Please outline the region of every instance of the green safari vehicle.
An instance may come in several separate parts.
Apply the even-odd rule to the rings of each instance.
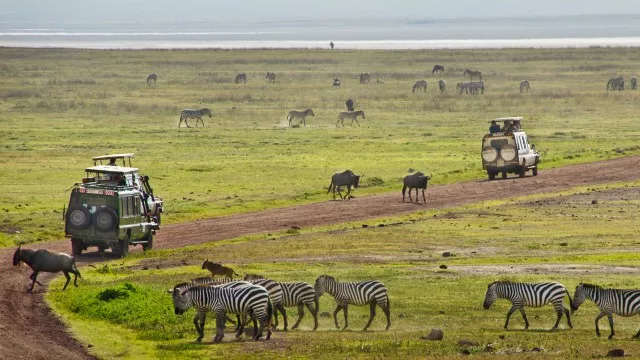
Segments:
[[[163,209],[162,199],[154,195],[147,176],[141,176],[136,168],[129,165],[134,154],[114,154],[94,157],[94,166],[85,169],[86,174],[81,183],[76,183],[71,191],[68,207],[65,213],[65,235],[71,239],[72,253],[77,256],[89,247],[96,246],[100,252],[109,248],[116,257],[125,257],[128,253],[130,245],[141,245],[145,251],[153,248],[153,236],[159,228]],[[122,166],[116,164],[117,160],[122,160]],[[101,164],[105,160],[110,161],[105,165]],[[129,166],[125,166],[128,159]]]

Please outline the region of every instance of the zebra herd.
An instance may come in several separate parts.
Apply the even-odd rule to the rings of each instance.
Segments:
[[[330,275],[320,275],[313,286],[305,282],[279,282],[267,279],[260,275],[246,274],[243,280],[235,279],[216,279],[208,277],[195,278],[188,283],[180,283],[168,291],[172,296],[175,315],[181,315],[192,307],[196,310],[193,322],[198,334],[196,342],[202,342],[207,311],[214,313],[216,320],[216,333],[213,342],[222,342],[227,321],[234,322],[226,314],[236,314],[236,339],[241,336],[248,321],[252,321],[254,326],[253,339],[258,340],[267,332],[265,339],[269,340],[272,333],[271,329],[278,326],[277,312],[283,314],[283,331],[289,330],[285,307],[296,307],[298,311],[298,318],[291,330],[297,329],[304,315],[305,306],[314,317],[314,332],[318,327],[319,298],[326,292],[335,299],[337,306],[333,314],[336,328],[340,329],[337,315],[341,309],[344,313],[344,329],[348,329],[348,305],[370,305],[370,318],[363,331],[369,328],[376,314],[376,307],[380,306],[386,316],[387,324],[385,330],[391,326],[389,298],[385,284],[375,280],[358,282],[340,282]],[[272,316],[275,320],[272,324]]]
[[[565,294],[568,296],[572,313],[578,310],[581,304],[587,299],[591,300],[598,306],[600,313],[595,319],[595,327],[597,336],[601,335],[598,323],[602,317],[607,316],[609,321],[611,332],[608,338],[612,339],[614,335],[613,314],[629,317],[640,314],[640,290],[616,289],[607,289],[596,285],[581,283],[576,287],[573,299],[564,285],[556,282],[534,283],[521,283],[505,281],[498,281],[489,283],[483,305],[484,309],[488,310],[497,298],[509,300],[513,305],[507,313],[504,329],[508,328],[510,317],[517,309],[521,313],[525,324],[525,330],[530,326],[524,310],[524,306],[533,307],[541,307],[551,303],[554,307],[557,317],[552,330],[557,329],[563,313],[566,317],[568,326],[572,328],[570,312],[564,305],[563,301]],[[640,330],[634,335],[634,339],[640,337]]]

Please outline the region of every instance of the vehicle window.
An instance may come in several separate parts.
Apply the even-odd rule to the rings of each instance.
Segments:
[[[95,212],[98,208],[106,206],[106,199],[102,198],[87,196],[89,197],[83,197],[82,200],[82,205],[90,211],[90,213],[95,213]]]
[[[491,146],[498,150],[501,150],[504,146],[508,144],[508,139],[497,139],[495,140],[491,140]]]

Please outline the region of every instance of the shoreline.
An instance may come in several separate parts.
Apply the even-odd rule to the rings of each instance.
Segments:
[[[335,41],[335,50],[395,50],[482,49],[552,48],[624,47],[640,47],[640,37],[612,37],[608,38],[553,38],[531,39],[489,39],[449,40],[353,40]],[[0,41],[0,48],[31,48],[111,50],[156,50],[165,49],[169,50],[190,49],[244,49],[249,50],[272,49],[304,50],[321,49],[328,49],[330,40],[317,41],[289,40],[277,40],[251,41],[247,40],[231,41],[127,41]]]

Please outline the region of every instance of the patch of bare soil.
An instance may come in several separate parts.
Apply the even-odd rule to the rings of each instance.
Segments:
[[[390,216],[429,209],[452,207],[486,200],[560,191],[577,186],[636,180],[640,177],[640,156],[635,156],[548,170],[541,170],[538,176],[491,181],[483,180],[431,187],[427,190],[428,204],[402,203],[400,192],[361,197],[347,201],[329,201],[228,216],[201,221],[163,226],[155,240],[154,248],[174,248],[232,238],[244,235],[284,231],[293,227],[305,227]],[[43,288],[36,285],[36,293],[30,294],[25,292],[30,272],[26,267],[13,268],[11,262],[14,249],[4,249],[0,254],[0,289],[2,293],[0,300],[0,326],[3,336],[0,346],[1,358],[22,359],[93,359],[86,349],[67,332],[64,324],[50,312],[43,300]],[[70,252],[70,245],[68,239],[31,247],[45,247],[54,251]],[[77,259],[79,265],[112,259],[94,252]],[[40,281],[46,284],[46,278],[42,277]]]

